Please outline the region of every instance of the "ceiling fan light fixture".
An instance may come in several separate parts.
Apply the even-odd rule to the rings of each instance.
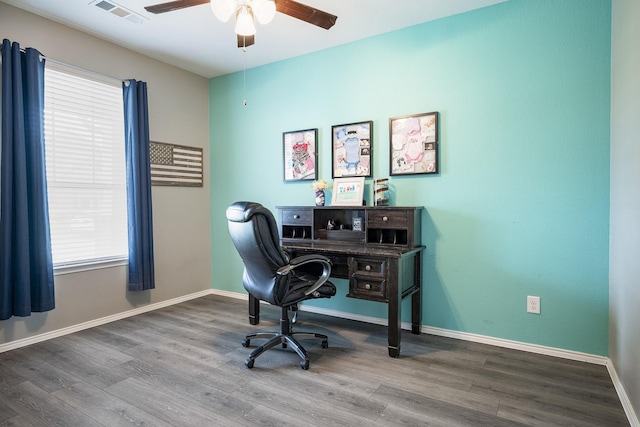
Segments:
[[[264,25],[270,23],[273,19],[276,13],[276,6],[274,0],[253,0],[252,9],[257,19],[260,23]]]
[[[255,35],[256,29],[253,20],[253,16],[251,8],[244,5],[237,12],[235,32],[239,35],[244,36],[250,36]]]
[[[236,4],[235,0],[211,0],[210,5],[213,11],[215,16],[222,22],[227,22],[236,10]]]

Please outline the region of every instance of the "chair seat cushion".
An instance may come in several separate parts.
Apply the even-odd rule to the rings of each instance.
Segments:
[[[323,298],[330,298],[336,294],[336,288],[334,284],[328,281],[326,282],[312,294],[305,295],[305,292],[314,284],[306,281],[295,281],[290,288],[287,294],[281,304],[284,306],[295,304],[295,303],[310,299]]]

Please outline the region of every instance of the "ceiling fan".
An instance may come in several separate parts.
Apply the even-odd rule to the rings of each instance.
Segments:
[[[210,3],[216,17],[225,23],[235,11],[236,17],[236,33],[239,48],[245,48],[255,43],[255,35],[254,16],[263,24],[269,23],[276,11],[328,30],[336,23],[337,16],[328,13],[304,4],[291,0],[177,0],[144,7],[148,12],[158,14],[177,10],[203,4]]]

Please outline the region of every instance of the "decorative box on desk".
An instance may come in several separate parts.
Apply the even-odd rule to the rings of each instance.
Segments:
[[[401,301],[408,296],[412,296],[412,333],[419,333],[421,326],[421,254],[424,248],[421,244],[421,207],[343,207],[288,206],[277,208],[282,246],[294,257],[308,253],[322,253],[332,261],[332,276],[349,280],[349,297],[388,303],[389,337],[389,356],[399,357],[400,345]]]

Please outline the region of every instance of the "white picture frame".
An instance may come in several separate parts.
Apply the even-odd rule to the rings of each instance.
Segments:
[[[364,181],[364,177],[351,177],[347,178],[335,178],[333,182],[331,206],[362,206],[363,202],[364,188],[365,184]]]

